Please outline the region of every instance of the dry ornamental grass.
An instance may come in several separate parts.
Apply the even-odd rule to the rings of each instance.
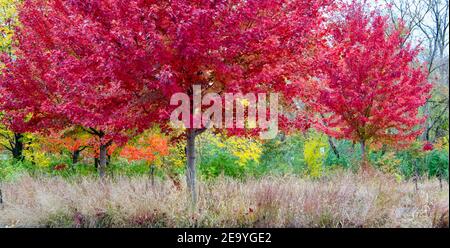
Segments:
[[[200,182],[198,207],[193,210],[185,184],[179,191],[170,181],[159,181],[152,187],[147,178],[135,178],[121,177],[102,181],[95,178],[81,178],[70,180],[59,178],[36,178],[25,176],[14,182],[3,183],[2,188],[4,202],[0,210],[0,227],[7,227],[448,227],[449,191],[448,184],[441,190],[437,181],[421,181],[419,192],[415,192],[413,182],[399,182],[381,175],[365,176],[342,173],[319,180],[302,179],[294,176],[278,177],[270,177],[240,181],[222,177],[210,182]]]

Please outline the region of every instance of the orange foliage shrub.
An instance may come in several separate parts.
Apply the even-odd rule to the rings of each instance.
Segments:
[[[87,147],[91,146],[92,142],[92,138],[86,135],[81,135],[67,136],[65,137],[58,133],[49,135],[48,137],[42,139],[42,145],[43,149],[47,152],[54,153],[59,153],[65,150],[70,152],[74,152],[78,150],[82,150]]]
[[[159,156],[167,156],[169,153],[168,139],[160,135],[153,134],[146,137],[142,137],[134,144],[129,144],[124,147],[119,155],[131,161],[143,160],[150,164],[152,162]]]

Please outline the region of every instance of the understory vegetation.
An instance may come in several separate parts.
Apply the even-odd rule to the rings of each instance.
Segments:
[[[337,151],[330,149],[325,135],[315,132],[285,136],[281,135],[275,139],[264,142],[256,139],[248,138],[228,137],[207,132],[197,139],[199,177],[208,180],[223,176],[241,179],[274,175],[295,175],[312,178],[319,178],[333,171],[342,169],[354,172],[359,171],[361,152],[358,145],[347,141],[332,140]],[[424,148],[423,142],[416,142],[407,148],[369,147],[368,156],[368,161],[373,169],[391,175],[399,181],[407,181],[415,178],[428,179],[436,178],[444,182],[449,180],[448,168],[449,162],[448,147],[448,138],[444,137],[438,140],[430,150]],[[13,180],[25,174],[34,175],[46,175],[61,176],[67,178],[81,176],[94,176],[98,175],[94,157],[88,150],[79,154],[79,161],[73,162],[73,152],[63,146],[59,147],[56,154],[43,143],[36,143],[33,152],[26,152],[24,161],[18,161],[11,158],[5,153],[0,163],[0,179],[6,181]],[[171,151],[165,156],[153,156],[146,159],[141,157],[137,160],[129,159],[130,155],[123,153],[124,149],[118,149],[110,154],[108,162],[107,174],[111,176],[140,176],[150,174],[153,167],[154,177],[179,179],[185,174],[185,164],[184,143],[180,142],[161,149]]]
[[[2,199],[0,214],[0,226],[5,227],[444,227],[448,226],[449,193],[448,188],[448,144],[445,139],[434,145],[433,149],[424,151],[420,144],[407,149],[378,151],[369,149],[368,158],[371,165],[369,172],[360,170],[358,149],[350,142],[334,142],[340,158],[333,152],[320,134],[314,133],[281,137],[264,143],[250,138],[228,138],[207,132],[198,138],[199,200],[194,209],[184,179],[184,162],[183,146],[170,146],[171,153],[157,161],[153,159],[151,168],[146,161],[132,161],[116,156],[111,156],[106,179],[99,179],[93,159],[81,156],[79,163],[73,164],[71,153],[66,151],[55,155],[46,154],[44,163],[27,159],[22,162],[6,159],[0,163]],[[150,173],[154,167],[154,180]]]

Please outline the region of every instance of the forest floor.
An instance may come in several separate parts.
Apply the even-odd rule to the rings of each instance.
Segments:
[[[441,190],[438,180],[424,180],[419,183],[419,188],[417,192],[413,182],[398,182],[394,179],[383,175],[360,175],[342,172],[319,180],[305,179],[294,176],[274,177],[267,177],[260,179],[239,180],[224,178],[199,182],[199,202],[194,209],[184,183],[178,188],[170,181],[156,181],[153,187],[147,177],[123,177],[103,180],[83,177],[70,180],[56,177],[37,177],[24,176],[13,182],[3,182],[1,186],[3,194],[3,203],[0,207],[0,227],[448,227],[449,211],[449,185],[445,181]]]

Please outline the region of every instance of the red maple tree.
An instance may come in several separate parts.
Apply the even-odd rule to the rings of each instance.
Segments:
[[[379,142],[397,144],[410,141],[422,131],[417,127],[425,120],[419,117],[419,109],[426,102],[431,85],[426,80],[426,73],[424,67],[417,63],[418,48],[414,48],[409,44],[405,43],[405,28],[394,29],[390,27],[387,18],[374,11],[366,11],[364,4],[353,3],[343,7],[337,20],[329,25],[329,31],[328,48],[323,56],[322,73],[319,77],[316,97],[311,101],[316,110],[321,113],[321,119],[318,123],[318,127],[333,137],[348,139],[361,144],[363,160],[366,152],[366,146],[368,142]]]
[[[40,123],[39,129],[54,128],[56,123],[65,123],[56,127],[71,125],[81,126],[98,138],[100,163],[99,168],[100,175],[104,175],[104,169],[106,165],[107,149],[113,142],[123,143],[130,133],[142,131],[157,120],[164,117],[164,108],[154,106],[155,102],[164,103],[164,93],[169,86],[159,78],[162,65],[158,53],[163,53],[162,41],[154,24],[152,3],[145,1],[67,1],[56,0],[46,1],[26,0],[18,9],[20,25],[16,28],[15,38],[17,45],[15,55],[17,59],[4,59],[5,67],[1,76],[1,86],[3,97],[2,109],[13,114],[28,118],[27,123]]]
[[[287,106],[302,89],[302,80],[310,74],[314,59],[316,43],[321,32],[317,32],[323,20],[323,12],[331,1],[312,0],[306,1],[262,0],[180,1],[161,2],[156,24],[165,40],[164,46],[168,53],[165,62],[165,80],[175,85],[176,92],[186,93],[193,102],[193,85],[200,85],[204,92],[224,93],[235,92],[243,93],[276,92],[281,94]],[[186,128],[187,184],[191,190],[194,202],[196,197],[195,187],[195,138],[206,129],[192,127],[194,116],[190,116],[191,128]],[[194,111],[191,103],[191,115]]]
[[[185,93],[192,97],[192,85],[201,85],[206,91],[223,92],[279,92],[287,104],[301,92],[303,79],[309,75],[314,64],[318,38],[322,33],[318,32],[323,21],[323,13],[332,1],[328,0],[178,0],[171,1],[157,0],[74,0],[70,1],[54,0],[44,1],[26,0],[19,9],[19,17],[21,24],[16,33],[18,43],[16,60],[8,62],[1,85],[8,90],[7,98],[19,109],[30,105],[28,112],[65,120],[72,125],[80,125],[100,139],[100,168],[106,167],[106,149],[113,141],[122,142],[132,130],[134,135],[155,123],[165,126],[171,109],[169,103],[170,96],[176,92]],[[188,128],[185,133],[187,138],[188,184],[195,200],[195,137],[205,129]]]

